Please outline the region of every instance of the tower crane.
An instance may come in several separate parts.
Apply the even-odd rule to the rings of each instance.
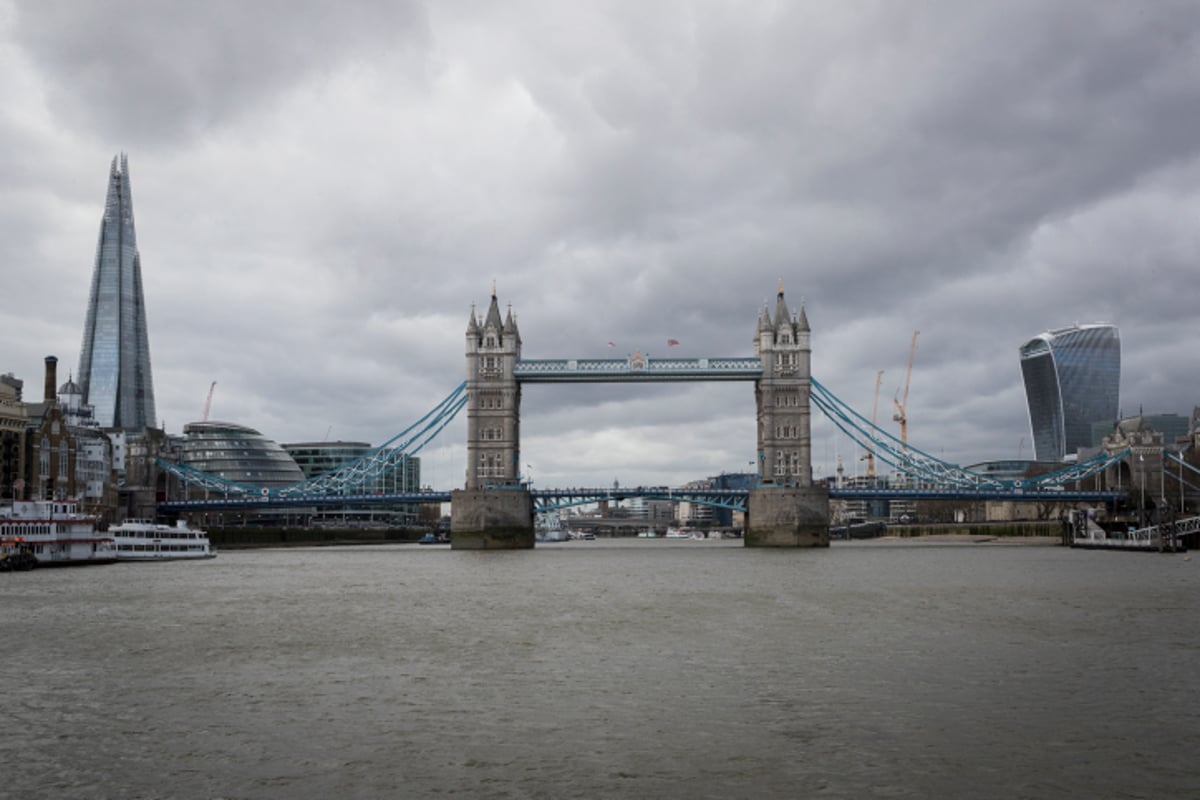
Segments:
[[[202,421],[208,421],[214,392],[217,382],[213,381],[210,386],[204,406],[203,410]]]
[[[903,452],[907,452],[907,421],[906,410],[913,363],[919,330],[915,330],[912,337],[902,400],[897,400],[894,395],[893,401],[895,409],[893,420],[900,424],[900,436]]]
[[[878,406],[879,392],[884,371],[879,369],[877,376],[872,416],[871,422],[873,428],[876,423]],[[874,452],[868,450],[867,454],[863,457],[867,460],[866,477],[874,477],[876,473],[875,468]]]

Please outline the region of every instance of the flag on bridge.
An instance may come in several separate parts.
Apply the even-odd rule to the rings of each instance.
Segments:
[[[607,347],[616,347],[615,342],[611,341],[607,342]]]
[[[680,344],[679,340],[673,339],[668,339],[667,341],[667,345],[670,346],[676,346]]]

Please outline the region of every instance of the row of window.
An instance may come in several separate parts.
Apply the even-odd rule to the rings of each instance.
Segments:
[[[2,530],[2,536],[20,536],[52,533],[50,524],[23,524],[17,523],[13,524],[5,525]]]
[[[481,453],[480,458],[478,471],[479,477],[486,478],[501,478],[505,477],[503,465],[503,459],[500,454],[486,453]]]
[[[39,458],[40,476],[44,478],[50,476],[51,466],[51,446],[49,438],[43,437],[41,444]],[[69,449],[67,439],[62,439],[59,444],[58,465],[58,478],[67,479],[69,475]]]
[[[203,552],[205,549],[203,545],[141,545],[119,544],[117,550],[121,552]]]
[[[776,451],[775,463],[773,473],[775,476],[798,475],[802,474],[802,462],[799,452],[795,451]]]
[[[780,353],[776,354],[776,366],[783,369],[794,369],[798,367],[799,363],[799,353],[792,352]]]
[[[192,532],[172,532],[154,532],[153,538],[162,539],[196,539],[200,538],[199,534]],[[116,538],[147,538],[148,532],[117,531],[115,530],[110,533]]]

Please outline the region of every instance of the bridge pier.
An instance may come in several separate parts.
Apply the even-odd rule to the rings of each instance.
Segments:
[[[752,488],[749,493],[744,542],[745,547],[829,547],[829,502],[827,489],[818,486],[790,487]]]
[[[476,550],[529,549],[534,547],[534,518],[532,497],[526,488],[457,489],[451,493],[451,549]]]

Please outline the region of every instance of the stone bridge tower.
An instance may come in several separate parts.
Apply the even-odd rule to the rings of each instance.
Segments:
[[[510,307],[502,323],[494,288],[489,307],[481,324],[472,308],[466,332],[468,419],[467,444],[468,453],[466,489],[480,489],[490,486],[516,486],[520,479],[519,429],[521,389],[513,373],[521,351],[521,339]]]
[[[472,307],[466,332],[467,402],[467,460],[465,488],[451,493],[451,543],[453,549],[508,549],[534,547],[532,499],[527,487],[521,483],[519,430],[521,389],[515,375],[515,368],[521,354],[521,338],[510,307],[502,322],[494,286],[489,307],[481,323]]]
[[[810,401],[811,369],[810,328],[803,304],[797,317],[790,317],[781,283],[773,320],[765,307],[761,312],[754,344],[755,354],[762,362],[763,374],[756,384],[758,470],[761,483],[767,485],[811,486],[812,482]]]
[[[797,317],[790,316],[780,280],[774,317],[764,308],[759,317],[754,346],[762,367],[762,374],[755,384],[759,486],[750,490],[744,542],[746,546],[781,547],[828,546],[829,504],[827,489],[813,485],[811,458],[811,359],[810,328],[803,304]]]

